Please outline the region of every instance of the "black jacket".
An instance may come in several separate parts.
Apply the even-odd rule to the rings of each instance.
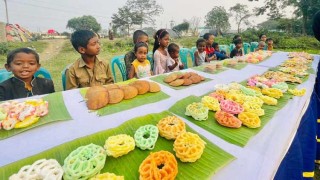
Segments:
[[[35,95],[39,95],[51,93],[55,92],[53,82],[52,80],[44,78],[36,77],[31,81],[32,88],[31,92],[26,89],[25,87],[25,83],[21,80],[15,77],[11,77],[13,78],[8,79],[0,84],[0,101],[10,100],[12,99],[23,98]]]

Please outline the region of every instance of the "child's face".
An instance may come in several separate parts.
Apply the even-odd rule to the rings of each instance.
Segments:
[[[264,48],[264,44],[259,44],[258,48],[259,50],[263,50]]]
[[[273,40],[270,40],[266,43],[268,43],[268,45],[273,45]]]
[[[208,39],[207,41],[206,39],[207,44],[206,42],[207,46],[212,46],[212,45],[214,41],[214,37],[215,39],[214,35],[210,35]]]
[[[204,42],[202,42],[198,44],[197,48],[199,53],[200,53],[204,52],[206,47],[206,43]]]
[[[163,38],[159,39],[160,45],[160,46],[165,47],[167,47],[168,46],[170,42],[170,38],[169,34],[166,34]]]
[[[11,72],[15,75],[14,76],[24,81],[25,82],[31,82],[32,78],[36,71],[40,68],[40,64],[38,63],[34,54],[29,54],[21,52],[15,55],[13,60],[10,64],[6,64],[5,66],[8,71],[13,71]]]
[[[142,35],[143,36],[139,36],[138,40],[137,38],[137,44],[139,42],[143,42],[147,44],[149,43],[149,41],[148,36]]]
[[[146,47],[142,46],[143,47],[139,47],[135,53],[135,55],[138,61],[140,62],[144,62],[146,60],[148,52],[148,49]]]
[[[100,52],[100,41],[98,37],[96,35],[95,37],[91,38],[88,43],[86,48],[81,47],[80,46],[79,51],[81,54],[85,54],[91,56],[95,56],[99,54]]]
[[[242,43],[238,43],[237,45],[236,43],[236,48],[238,49],[242,48],[243,43],[242,45]]]
[[[175,50],[174,52],[170,52],[169,54],[172,59],[176,59],[179,58],[179,49]]]
[[[220,51],[219,45],[218,45],[214,48],[216,51]]]
[[[262,35],[260,40],[265,42],[267,38],[266,35]]]

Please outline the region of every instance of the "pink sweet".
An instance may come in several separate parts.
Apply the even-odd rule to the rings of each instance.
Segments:
[[[224,96],[223,95],[219,93],[214,92],[210,94],[209,95],[209,96],[215,98],[220,102],[224,100]]]
[[[222,110],[228,113],[234,114],[238,114],[244,111],[244,109],[241,105],[236,102],[229,100],[224,100],[220,102],[220,104],[221,110]]]

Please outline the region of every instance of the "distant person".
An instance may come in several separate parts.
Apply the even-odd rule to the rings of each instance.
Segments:
[[[242,46],[243,45],[242,40],[238,39],[237,39],[234,41],[235,47],[231,52],[230,54],[230,58],[236,57],[237,56],[241,56],[243,55]]]
[[[133,41],[134,45],[139,42],[143,42],[147,44],[148,46],[149,40],[148,34],[141,30],[136,30],[133,34]],[[135,53],[134,50],[130,50],[132,51],[127,52],[124,58],[125,63],[126,67],[127,77],[129,80],[129,75],[131,67],[132,62],[136,59]]]
[[[217,60],[223,60],[229,57],[226,53],[226,52],[222,50],[221,52],[220,49],[219,44],[215,42],[216,43],[212,43],[214,44],[212,45],[215,50],[215,53]]]
[[[256,50],[254,51],[263,51],[266,45],[267,44],[263,41],[260,41]]]
[[[235,35],[233,38],[232,42],[233,42],[237,39],[243,40],[242,39],[241,35]]]
[[[167,72],[167,61],[169,57],[169,52],[168,54],[167,48],[169,44],[170,40],[170,36],[167,30],[163,29],[159,29],[154,36],[155,41],[154,43],[153,52],[154,62],[153,73],[154,75],[163,74]]]
[[[205,50],[208,57],[208,62],[213,61],[211,60],[216,60],[216,57],[214,51],[215,51],[213,47],[212,46],[213,42],[214,44],[214,40],[215,36],[211,33],[205,33],[203,37],[206,41],[206,48]]]
[[[39,55],[34,50],[27,48],[21,48],[11,51],[7,56],[7,61],[5,67],[7,70],[12,72],[14,76],[6,80],[0,84],[0,101],[2,101],[29,97],[35,95],[39,95],[51,93],[55,92],[54,87],[52,80],[44,78],[39,77],[35,77],[34,74],[39,70],[40,66],[39,59]]]
[[[110,65],[100,59],[96,56],[100,53],[100,42],[98,36],[94,32],[87,30],[78,30],[73,33],[71,37],[71,42],[75,50],[80,53],[81,57],[77,60],[67,69],[66,74],[66,90],[70,89],[88,87],[99,85],[104,85],[108,84],[113,83],[113,80],[109,66]]]
[[[266,42],[267,38],[268,37],[264,34],[260,34],[259,37],[259,41],[261,41]]]
[[[267,50],[269,51],[273,51],[273,39],[272,38],[268,38],[266,41],[267,43]]]
[[[180,49],[178,45],[174,43],[171,43],[168,47],[168,52],[170,57],[167,60],[168,72],[172,72],[182,70],[184,69],[184,66],[179,57],[179,53]]]
[[[201,38],[197,40],[196,43],[197,50],[194,53],[195,62],[195,66],[199,66],[205,63],[205,62],[209,62],[208,59],[208,57],[205,50],[206,48],[206,40]]]
[[[132,62],[132,63],[129,75],[129,79],[135,78],[134,77],[139,79],[140,78],[150,77],[151,75],[151,67],[150,63],[147,59],[148,49],[148,44],[147,44],[144,42],[138,42],[135,44],[134,51],[136,59]]]

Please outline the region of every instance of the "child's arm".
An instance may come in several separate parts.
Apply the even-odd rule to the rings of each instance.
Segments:
[[[216,60],[217,59],[215,53],[213,56],[209,57],[208,57],[206,62],[211,62],[209,61]]]
[[[167,62],[169,70],[171,71],[175,68],[176,68],[177,65],[178,67],[178,62],[179,60],[178,59],[174,59],[175,63],[174,64],[170,64],[173,63],[169,60],[171,59],[168,59]]]
[[[197,50],[194,54],[195,62],[195,66],[199,66],[199,59],[198,52]]]
[[[185,69],[184,68],[184,64],[182,63],[180,63],[179,68],[181,70]]]
[[[135,77],[135,69],[133,65],[131,65],[130,71],[128,76],[130,80],[131,79]]]
[[[66,72],[66,90],[78,88],[77,79],[76,81],[75,73],[73,68],[69,68],[71,69],[67,69]]]

